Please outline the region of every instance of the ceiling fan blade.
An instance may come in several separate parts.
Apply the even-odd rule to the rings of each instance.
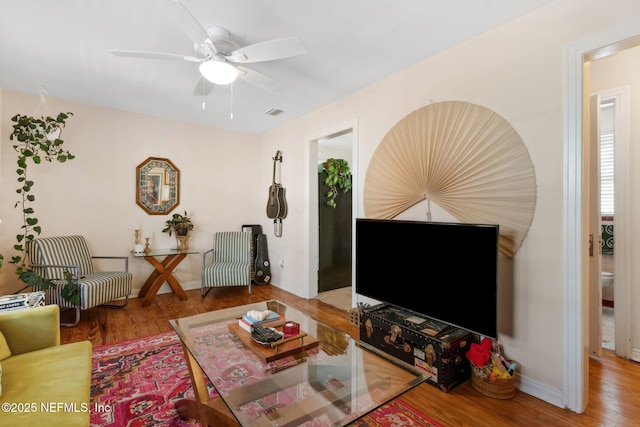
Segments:
[[[227,58],[230,62],[239,63],[247,63],[267,61],[285,58],[303,54],[307,51],[301,41],[296,37],[290,37],[288,38],[276,39],[257,43],[235,50]]]
[[[185,60],[191,62],[202,62],[204,59],[199,58],[191,56],[187,56],[179,54],[164,53],[152,52],[136,51],[116,50],[110,50],[110,54],[111,53],[116,56],[129,57],[145,59],[152,59],[175,60]]]
[[[194,86],[193,93],[194,96],[205,96],[209,94],[216,85],[205,78],[201,75]]]
[[[280,95],[284,91],[284,86],[280,83],[273,79],[264,75],[253,70],[242,67],[237,67],[239,73],[239,77],[248,83],[260,89],[265,91],[276,95]]]
[[[172,11],[171,15],[180,29],[193,41],[199,45],[200,45],[206,42],[209,48],[216,54],[217,51],[210,38],[207,32],[198,21],[184,5],[184,4],[177,0],[171,0],[170,2]]]

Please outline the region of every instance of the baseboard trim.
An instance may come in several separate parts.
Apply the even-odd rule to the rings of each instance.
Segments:
[[[566,409],[567,405],[564,403],[562,390],[553,388],[541,383],[532,380],[525,377],[520,376],[518,389],[522,392],[540,399],[546,402],[561,408]]]
[[[190,281],[192,282],[181,283],[182,287],[185,291],[189,290],[200,289],[201,287],[201,281]],[[165,283],[160,288],[156,294],[160,294],[173,293],[173,291],[169,285]],[[132,289],[132,293],[129,298],[138,298],[139,293],[141,288],[136,289]]]

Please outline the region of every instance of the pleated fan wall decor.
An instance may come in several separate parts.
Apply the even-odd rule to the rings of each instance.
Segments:
[[[500,224],[500,252],[512,257],[520,247],[530,227],[535,209],[536,199],[535,171],[528,152],[521,138],[508,122],[496,113],[482,106],[460,101],[445,101],[431,104],[414,111],[398,122],[385,136],[375,151],[365,176],[364,207],[366,218],[391,219],[413,206],[427,199],[436,204],[463,223]]]

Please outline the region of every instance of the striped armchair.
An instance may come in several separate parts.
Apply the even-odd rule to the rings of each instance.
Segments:
[[[203,299],[212,287],[238,286],[248,286],[251,294],[251,267],[252,263],[251,250],[251,246],[252,232],[239,231],[237,232],[219,232],[214,234],[214,247],[203,254],[203,262],[201,291]]]
[[[119,308],[126,306],[132,287],[132,274],[128,272],[128,256],[92,256],[83,236],[62,236],[35,239],[29,243],[28,248],[30,265],[32,270],[44,278],[53,279],[55,283],[64,284],[65,280],[54,280],[64,278],[65,269],[71,273],[80,290],[80,306],[73,306],[61,297],[61,286],[47,290],[47,304],[56,304],[62,307],[76,309],[75,323],[62,323],[63,326],[74,326],[80,321],[80,311],[99,306]],[[124,271],[95,271],[92,259],[107,259],[124,260]],[[118,305],[105,304],[123,298],[124,302]]]

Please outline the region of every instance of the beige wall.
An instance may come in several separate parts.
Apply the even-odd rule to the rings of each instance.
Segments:
[[[380,141],[393,125],[412,111],[433,101],[458,100],[480,104],[503,116],[518,132],[527,146],[536,170],[538,196],[535,216],[528,235],[514,260],[514,280],[511,300],[501,302],[500,310],[513,316],[510,334],[501,333],[501,340],[508,354],[520,363],[523,387],[529,392],[558,405],[563,406],[563,268],[564,264],[563,239],[564,191],[563,166],[565,98],[564,75],[566,71],[567,47],[596,33],[640,18],[640,3],[633,1],[616,1],[612,2],[559,0],[522,18],[473,39],[278,129],[263,135],[263,145],[269,149],[281,148],[290,157],[305,159],[309,154],[308,142],[340,124],[357,123],[357,162],[353,168],[360,186],[357,196],[358,216],[364,216],[362,194],[367,165]],[[302,180],[298,169],[284,167],[282,180],[288,184],[287,193],[290,203],[300,207],[286,221],[285,234],[270,247],[273,255],[287,257],[287,265],[295,267],[282,271],[277,283],[302,294],[308,272],[304,270],[306,252],[296,251],[304,238],[303,246],[310,243],[305,228],[314,212],[308,205],[307,187],[309,176]],[[263,179],[270,173],[266,167],[261,172]]]
[[[86,237],[93,253],[97,255],[118,255],[130,253],[134,244],[134,229],[141,228],[141,237],[150,237],[151,248],[175,248],[175,240],[162,231],[167,215],[147,215],[135,202],[135,169],[149,156],[169,158],[181,172],[180,204],[173,212],[187,211],[196,225],[189,245],[196,250],[203,251],[212,247],[213,232],[223,230],[240,230],[241,225],[257,223],[262,214],[267,192],[267,185],[257,198],[259,183],[253,170],[260,159],[257,136],[164,119],[49,98],[48,107],[52,115],[62,112],[73,112],[62,134],[64,145],[76,158],[63,164],[55,162],[28,167],[29,177],[34,180],[35,210],[45,236],[81,234]],[[40,97],[2,90],[0,101],[1,122],[0,179],[0,251],[5,257],[5,265],[0,276],[0,294],[18,290],[22,285],[11,272],[13,267],[7,262],[13,253],[11,249],[22,224],[20,209],[13,209],[17,198],[16,153],[9,138],[12,127],[11,117],[17,114],[34,115],[40,102]],[[201,255],[191,255],[176,269],[176,277],[187,286],[200,286]],[[130,271],[134,274],[134,289],[138,290],[152,269],[142,258],[129,260]]]

